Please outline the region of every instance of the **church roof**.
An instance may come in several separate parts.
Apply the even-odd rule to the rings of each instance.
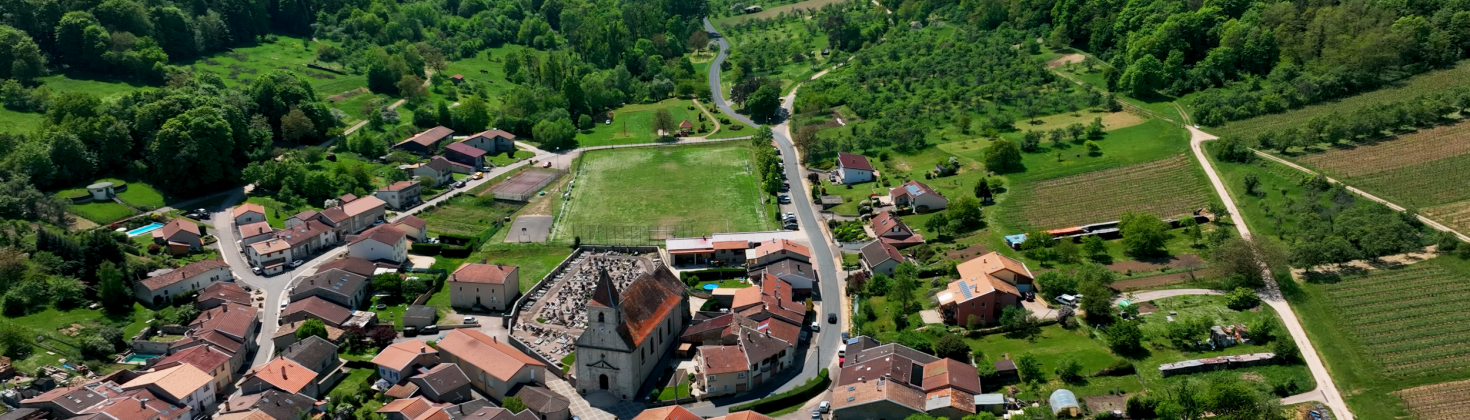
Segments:
[[[672,312],[678,309],[687,297],[686,286],[676,278],[667,267],[660,266],[652,272],[644,274],[632,282],[622,293],[618,293],[611,282],[603,272],[600,276],[598,290],[593,296],[593,303],[609,307],[619,307],[622,312],[621,322],[616,331],[628,349],[634,349]],[[585,332],[582,337],[591,337]],[[579,337],[579,345],[584,345]]]
[[[607,272],[606,268],[600,268],[596,288],[589,304],[606,307],[614,307],[620,300],[619,293]]]

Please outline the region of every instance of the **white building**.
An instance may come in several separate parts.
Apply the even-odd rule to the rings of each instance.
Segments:
[[[201,290],[217,282],[224,281],[229,281],[233,279],[229,266],[221,260],[202,260],[168,272],[154,276],[134,284],[135,295],[140,302],[149,305],[160,305],[170,296],[181,294],[190,290]]]
[[[838,153],[838,166],[836,170],[838,181],[843,184],[850,184],[873,181],[875,177],[875,170],[866,156],[846,153]]]
[[[404,232],[387,225],[381,225],[349,238],[349,245],[348,256],[356,257],[371,261],[387,260],[401,263],[406,260],[408,251],[407,236]]]
[[[607,392],[624,400],[637,398],[636,391],[678,339],[690,319],[687,287],[667,267],[661,266],[637,279],[620,293],[605,271],[600,273],[596,289],[587,305],[588,326],[576,342],[576,371],[578,391],[584,394],[592,392]]]

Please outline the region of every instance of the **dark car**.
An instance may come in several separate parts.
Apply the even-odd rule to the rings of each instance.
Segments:
[[[829,313],[827,319],[829,324],[836,324],[837,322],[837,315],[834,313]]]

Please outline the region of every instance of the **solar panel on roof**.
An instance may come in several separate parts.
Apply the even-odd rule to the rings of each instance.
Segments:
[[[905,187],[909,193],[909,194],[917,196],[922,194],[922,190],[915,185],[907,185]]]
[[[960,280],[961,292],[967,300],[972,298],[971,288],[966,281]]]

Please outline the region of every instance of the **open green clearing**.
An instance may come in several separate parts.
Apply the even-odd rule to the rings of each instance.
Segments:
[[[45,119],[44,115],[39,113],[19,112],[0,107],[0,132],[4,132],[16,134],[27,134],[35,132],[41,125]]]
[[[1439,257],[1400,269],[1375,271],[1362,276],[1348,277],[1335,284],[1299,284],[1299,293],[1288,294],[1306,329],[1338,385],[1354,413],[1361,418],[1405,418],[1408,414],[1401,399],[1391,392],[1422,385],[1470,379],[1470,356],[1467,351],[1463,308],[1470,295],[1464,286],[1464,279],[1470,276],[1470,263],[1450,257]],[[1404,294],[1406,290],[1434,291],[1426,294]]]
[[[434,268],[442,268],[452,273],[463,262],[479,262],[483,258],[487,263],[513,265],[519,267],[520,287],[521,292],[528,290],[549,273],[572,253],[573,249],[563,244],[488,244],[469,258],[458,260],[439,257]],[[450,296],[446,285],[428,300],[426,305],[449,309]]]
[[[227,86],[247,85],[257,77],[274,70],[286,70],[307,81],[319,96],[326,97],[366,86],[366,75],[344,75],[306,67],[316,61],[316,43],[306,43],[300,38],[281,36],[273,43],[261,43],[253,46],[234,48],[234,52],[227,52],[196,60],[188,65],[197,70],[213,73],[221,77]],[[316,63],[331,68],[336,68],[336,64]]]
[[[736,23],[740,23],[752,19],[768,19],[776,17],[783,13],[788,13],[795,9],[820,9],[825,5],[841,3],[847,0],[808,0],[799,2],[772,7],[764,7],[761,12],[749,14],[741,14],[724,18],[712,20],[712,23],[719,27],[726,27]]]
[[[698,109],[690,110],[694,106],[692,102],[682,99],[669,99],[657,103],[628,105],[611,111],[612,117],[610,125],[603,121],[595,121],[593,129],[576,134],[577,147],[588,147],[631,144],[654,143],[658,136],[653,127],[654,114],[660,109],[667,109],[671,114],[675,127],[683,121],[688,120],[698,129],[702,123],[711,131],[714,125],[709,121],[697,122]]]
[[[489,194],[477,196],[466,194],[462,194],[452,198],[432,209],[416,214],[428,223],[429,236],[437,236],[441,234],[448,234],[462,236],[477,236],[491,228],[504,217],[511,215],[520,209],[523,205],[497,201]]]
[[[91,202],[83,204],[75,204],[71,205],[69,211],[72,213],[99,224],[105,224],[138,214],[133,208],[109,201],[102,202]]]
[[[1348,97],[1340,100],[1313,105],[1277,114],[1272,114],[1231,122],[1209,130],[1218,135],[1236,135],[1252,138],[1266,131],[1278,131],[1286,128],[1303,125],[1314,116],[1330,114],[1334,112],[1345,113],[1372,105],[1415,98],[1428,93],[1438,92],[1453,87],[1470,83],[1470,61],[1462,61],[1456,67],[1421,74],[1380,89]]]
[[[66,74],[57,74],[41,78],[42,85],[55,92],[84,92],[100,98],[107,98],[129,93],[143,89],[148,86],[132,84],[128,82],[85,78],[73,78]]]
[[[500,47],[488,49],[471,57],[449,62],[442,73],[446,76],[463,75],[466,80],[487,83],[486,92],[494,96],[509,92],[515,85],[507,81],[504,69],[504,60],[510,53],[518,51],[529,51],[534,58],[543,59],[549,54],[545,51],[537,50],[514,44],[506,44]]]
[[[781,12],[775,9],[788,11],[794,8],[809,8],[817,9],[826,4],[839,2],[835,0],[812,0],[770,9],[759,13],[732,18],[723,28],[727,29],[726,35],[732,51],[729,59],[738,62],[747,56],[758,57],[758,61],[773,65],[766,69],[769,75],[780,80],[783,94],[790,93],[797,83],[804,81],[827,66],[830,56],[821,54],[821,50],[829,48],[828,35],[819,29],[815,21],[789,15],[786,19],[758,25],[743,25],[738,22],[756,17],[774,18]]]
[[[715,233],[769,230],[771,223],[760,216],[762,194],[750,169],[752,158],[749,148],[738,146],[701,145],[695,146],[649,147],[592,151],[583,155],[570,202],[554,232],[556,240],[566,241],[579,236],[583,243],[605,243],[628,244],[660,243],[667,237],[690,237]]]

